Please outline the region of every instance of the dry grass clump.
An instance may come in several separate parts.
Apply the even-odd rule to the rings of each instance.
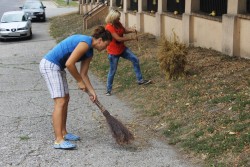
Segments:
[[[166,78],[167,80],[172,79],[184,78],[185,74],[186,56],[187,52],[186,47],[184,44],[180,43],[176,35],[174,33],[174,38],[169,40],[168,40],[164,37],[159,41],[158,46],[159,44],[158,49],[157,56],[160,63],[160,67],[163,72],[165,72]]]

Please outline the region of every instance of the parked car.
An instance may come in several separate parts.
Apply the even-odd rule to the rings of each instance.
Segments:
[[[11,12],[6,12],[2,15],[0,25],[0,39],[15,38],[27,38],[31,39],[32,37],[32,26],[31,19],[22,11],[9,11]]]
[[[25,12],[30,16],[32,20],[35,20],[46,21],[46,17],[45,10],[46,6],[44,6],[42,2],[38,0],[33,1],[29,0],[28,0],[24,2],[23,6],[20,7],[21,10]]]

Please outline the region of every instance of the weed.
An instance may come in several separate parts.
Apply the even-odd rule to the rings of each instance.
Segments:
[[[187,107],[188,109],[187,105],[181,105],[180,108],[180,112],[183,112],[181,113],[188,111]]]
[[[249,145],[250,141],[250,133],[249,132],[247,133],[242,135],[242,140],[245,142],[243,143],[248,143]],[[248,124],[248,126],[249,126],[249,125]]]
[[[20,140],[25,141],[30,139],[30,137],[26,135],[21,136],[20,137],[19,136]]]
[[[204,135],[204,132],[201,130],[197,132],[194,134],[195,137],[198,138]]]
[[[188,92],[190,97],[192,98],[193,97],[199,97],[200,95],[200,91],[198,90],[191,90]]]
[[[174,135],[174,132],[168,129],[164,131],[163,133],[166,137],[170,137],[173,133]]]
[[[172,121],[171,123],[170,121],[169,128],[169,129],[173,131],[181,127],[182,124],[180,122],[176,122]]]
[[[235,99],[236,98],[231,95],[226,95],[224,96],[215,98],[210,101],[215,104],[221,103],[230,102],[231,102],[235,100]]]
[[[209,162],[210,166],[209,164],[209,167],[226,167],[228,166],[224,163],[219,162],[221,163],[211,162]]]
[[[233,105],[232,110],[235,111],[244,111],[244,109],[248,106],[250,106],[250,100],[246,100],[249,98],[246,96],[245,96],[240,95],[236,96],[235,104]]]
[[[233,120],[230,118],[225,117],[222,121],[223,125],[227,125],[235,122],[235,120]]]
[[[211,126],[207,128],[207,130],[209,133],[213,133],[215,131],[214,127]]]
[[[250,119],[250,114],[244,111],[241,111],[239,115],[239,119],[240,121],[244,121]]]
[[[175,145],[181,141],[181,139],[177,138],[173,138],[169,140],[168,144],[173,145]]]
[[[235,124],[234,127],[233,131],[234,130],[236,132],[241,132],[247,128],[249,126],[247,124],[243,124],[239,123],[240,124]]]
[[[176,133],[177,130],[179,130],[179,128],[183,125],[179,122],[175,121],[170,121],[169,126],[168,124],[168,129],[163,132],[164,135],[166,136],[170,136]]]

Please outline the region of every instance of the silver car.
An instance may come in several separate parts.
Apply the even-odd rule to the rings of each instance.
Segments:
[[[5,12],[2,17],[1,19],[0,26],[0,39],[15,38],[27,38],[31,39],[32,37],[32,27],[31,20],[25,12],[21,11],[12,11],[8,12]]]
[[[38,0],[32,0],[34,1],[29,0],[26,0],[23,5],[23,6],[19,8],[26,13],[30,16],[32,20],[39,20],[44,22],[45,20],[46,22],[46,17],[45,10],[46,6],[44,6],[42,2]]]

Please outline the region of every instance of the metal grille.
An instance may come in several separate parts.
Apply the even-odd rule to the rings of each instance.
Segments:
[[[147,0],[147,11],[152,11],[152,10],[156,12],[158,9],[158,0]]]
[[[138,10],[138,0],[130,0],[130,6],[131,4],[130,9],[131,10]]]
[[[247,4],[247,12],[250,13],[250,0],[247,0],[246,4],[247,2],[246,6]]]
[[[167,3],[167,11],[170,12],[178,11],[179,14],[181,14],[185,12],[185,0],[168,0]]]
[[[116,0],[116,6],[118,7],[123,6],[123,0]]]
[[[222,15],[227,13],[227,0],[200,0],[200,10],[203,12],[208,13],[212,13],[210,12],[215,11],[217,16],[222,16]]]

